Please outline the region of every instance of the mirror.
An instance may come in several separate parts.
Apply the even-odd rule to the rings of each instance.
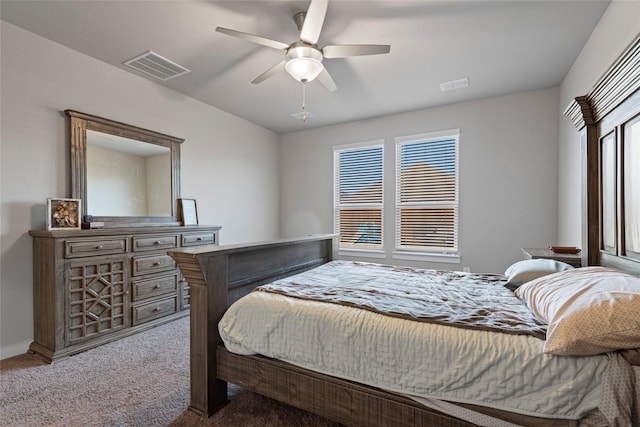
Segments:
[[[87,212],[95,216],[171,216],[171,172],[170,149],[166,147],[95,131],[86,130]]]
[[[82,198],[82,215],[91,215],[94,221],[104,222],[104,227],[148,226],[159,225],[179,225],[177,214],[177,200],[179,196],[179,167],[181,139],[95,116],[66,109],[65,114],[70,117],[72,198]]]

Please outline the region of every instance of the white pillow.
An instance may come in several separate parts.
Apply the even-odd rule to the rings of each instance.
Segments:
[[[515,294],[524,301],[538,318],[548,324],[547,337],[544,348],[544,353],[560,355],[593,355],[611,351],[640,348],[640,278],[612,269],[600,267],[584,267],[544,276],[524,284],[515,290]]]
[[[521,285],[527,282],[549,274],[573,269],[575,267],[560,261],[549,259],[529,259],[514,263],[505,271],[505,275],[509,281],[504,286],[510,289],[514,290]]]

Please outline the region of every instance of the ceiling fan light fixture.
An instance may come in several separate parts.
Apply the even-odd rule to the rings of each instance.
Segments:
[[[286,56],[288,60],[285,66],[286,71],[295,79],[303,83],[310,82],[316,78],[321,73],[323,69],[322,61],[323,57],[321,52],[317,49],[304,43],[299,42],[292,45],[287,51]]]
[[[321,62],[313,58],[300,57],[291,59],[286,64],[285,69],[293,78],[301,82],[309,82],[315,79],[323,70],[323,66]]]

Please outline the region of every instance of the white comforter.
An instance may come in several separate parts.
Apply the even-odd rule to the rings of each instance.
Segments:
[[[608,356],[578,357],[558,357],[543,354],[543,341],[530,336],[471,330],[399,319],[363,310],[332,304],[298,299],[265,292],[253,292],[232,305],[219,324],[219,331],[228,350],[238,354],[260,354],[285,361],[301,367],[411,396],[441,399],[455,402],[472,403],[539,417],[578,419],[598,406],[601,391],[600,380],[608,362]]]

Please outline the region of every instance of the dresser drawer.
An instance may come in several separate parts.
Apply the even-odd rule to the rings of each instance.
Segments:
[[[177,268],[175,262],[169,255],[163,254],[147,256],[136,256],[132,258],[132,271],[133,276],[137,276],[147,274],[161,272]]]
[[[139,324],[148,321],[174,313],[178,312],[178,303],[177,296],[173,296],[165,298],[152,302],[133,306],[132,319],[133,325]]]
[[[182,234],[181,246],[186,247],[191,246],[212,244],[216,244],[216,236],[215,232],[199,232],[195,233],[186,233]]]
[[[136,237],[138,236],[132,238],[132,249],[134,252],[155,250],[176,248],[178,241],[178,234],[173,234],[171,235],[152,236]]]
[[[89,256],[94,256],[126,253],[128,240],[125,236],[120,238],[82,240],[68,240],[64,242],[64,248],[65,258],[73,258]]]
[[[132,280],[132,301],[138,301],[146,298],[150,298],[173,292],[175,293],[178,289],[178,274],[174,272],[174,274],[141,280]]]

